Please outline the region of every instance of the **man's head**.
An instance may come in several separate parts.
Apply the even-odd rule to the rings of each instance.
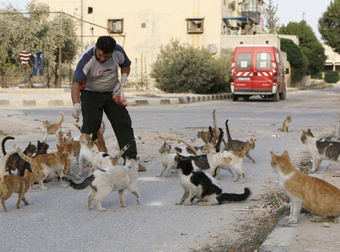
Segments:
[[[112,57],[112,54],[116,46],[116,42],[112,37],[108,36],[102,36],[98,38],[96,45],[96,57],[100,63],[104,63],[105,62],[110,58]]]

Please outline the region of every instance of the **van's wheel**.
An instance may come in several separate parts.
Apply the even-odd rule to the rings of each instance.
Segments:
[[[245,96],[243,97],[244,101],[249,101],[250,96]]]
[[[279,94],[279,96],[280,100],[285,100],[286,98],[286,87],[283,92]]]
[[[273,100],[274,102],[278,102],[279,100],[279,94],[277,91],[274,95],[273,93]]]
[[[238,101],[238,97],[239,98],[237,95],[233,94],[232,99],[233,97],[233,101]]]

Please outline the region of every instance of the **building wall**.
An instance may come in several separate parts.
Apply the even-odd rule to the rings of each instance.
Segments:
[[[327,57],[325,64],[324,72],[325,71],[331,71],[331,70],[340,72],[340,54],[337,53],[332,50],[332,48],[324,44],[325,45],[323,45],[325,49],[325,53]]]

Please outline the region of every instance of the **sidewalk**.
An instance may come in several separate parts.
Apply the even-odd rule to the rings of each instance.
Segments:
[[[70,89],[63,88],[59,89],[42,89],[37,88],[33,89],[0,89],[0,107],[53,107],[72,107],[72,105]],[[129,106],[159,105],[179,104],[218,100],[231,99],[231,94],[229,93],[203,95],[184,93],[175,93],[175,94],[159,92],[150,90],[144,90],[140,91],[136,90],[124,90],[127,100]]]
[[[70,88],[52,89],[35,88],[31,89],[24,88],[0,89],[0,108],[4,108],[9,107],[13,108],[18,107],[72,107]],[[185,93],[168,93],[152,90],[132,90],[126,89],[125,93],[127,100],[129,106],[161,105],[180,104],[199,102],[231,99],[232,97],[231,93],[214,94],[204,95]],[[297,88],[287,88],[287,92],[297,91]]]

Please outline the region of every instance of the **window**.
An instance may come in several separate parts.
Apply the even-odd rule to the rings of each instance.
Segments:
[[[238,53],[236,63],[236,68],[239,70],[250,70],[251,68],[251,62],[252,54],[250,53]]]
[[[199,34],[203,33],[204,23],[204,18],[187,18],[187,33],[192,34]]]
[[[271,66],[270,64],[271,60],[271,55],[272,54],[268,53],[261,52],[256,54],[256,69],[261,70],[270,70]]]
[[[109,19],[108,22],[108,27],[109,33],[123,33],[123,20],[122,18],[120,19]]]

